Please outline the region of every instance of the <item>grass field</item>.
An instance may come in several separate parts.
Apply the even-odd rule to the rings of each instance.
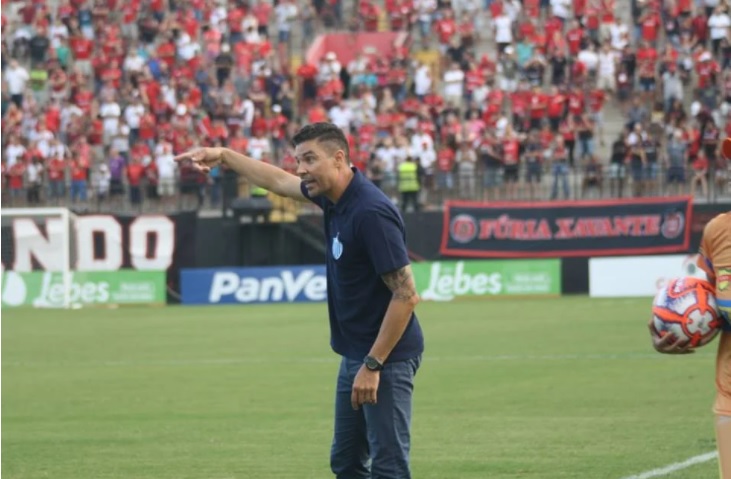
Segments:
[[[173,478],[210,479],[327,478],[337,357],[329,350],[325,305],[269,305],[240,307],[180,307],[58,311],[4,310],[2,316],[2,477],[37,479]],[[428,348],[416,381],[412,460],[414,478],[451,479],[496,478],[619,479],[712,451],[715,447],[712,417],[714,344],[688,357],[664,357],[652,351],[646,327],[649,300],[592,300],[585,297],[420,304],[419,310]],[[716,461],[709,461],[663,477],[701,479],[718,477]]]

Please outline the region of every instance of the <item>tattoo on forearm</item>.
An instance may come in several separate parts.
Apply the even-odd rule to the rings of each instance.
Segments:
[[[400,269],[386,274],[382,276],[384,282],[393,293],[395,299],[402,301],[409,301],[417,295],[414,281],[410,265],[407,265]]]

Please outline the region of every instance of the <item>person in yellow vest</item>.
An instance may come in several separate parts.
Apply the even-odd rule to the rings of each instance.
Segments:
[[[268,190],[251,183],[249,191],[249,201],[253,212],[253,219],[255,223],[261,216],[264,223],[269,222],[271,213],[274,206],[268,196]]]
[[[254,209],[259,211],[258,213],[254,214],[253,219],[255,223],[260,216],[265,223],[269,221],[271,212],[274,206],[271,200],[269,199],[268,190],[265,189],[253,183],[249,183],[249,194],[252,206]],[[271,163],[268,153],[265,152],[259,161],[266,163]]]
[[[262,197],[266,198],[268,194],[267,190],[256,185],[252,184],[250,190],[250,196],[253,197]]]
[[[249,192],[251,198],[267,198],[268,194],[268,190],[265,189],[253,183],[250,183],[250,187]],[[271,163],[269,152],[263,151],[259,160],[264,163]]]
[[[408,155],[407,159],[398,166],[398,188],[401,195],[401,208],[403,212],[407,211],[409,204],[413,206],[413,211],[419,211],[419,207],[418,196],[420,188],[418,166],[414,157]]]

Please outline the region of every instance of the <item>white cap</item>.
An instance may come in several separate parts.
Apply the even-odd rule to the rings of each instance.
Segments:
[[[712,57],[711,53],[706,51],[701,54],[699,58],[699,61],[703,62],[704,61],[708,61],[712,59]]]
[[[702,107],[700,103],[701,102],[695,101],[691,104],[690,108],[690,112],[692,117],[693,117],[697,116],[701,111]]]
[[[278,113],[282,111],[282,109],[280,105],[276,104],[272,106],[272,111],[276,112]]]
[[[187,109],[186,105],[182,104],[178,104],[175,111],[177,115],[184,115],[187,113]]]

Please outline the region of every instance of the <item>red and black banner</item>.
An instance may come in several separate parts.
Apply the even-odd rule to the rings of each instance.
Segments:
[[[443,256],[494,258],[564,257],[626,255],[685,252],[690,246],[692,204],[690,197],[671,197],[584,201],[563,201],[536,203],[501,203],[447,202],[445,207],[442,239],[440,251]]]

